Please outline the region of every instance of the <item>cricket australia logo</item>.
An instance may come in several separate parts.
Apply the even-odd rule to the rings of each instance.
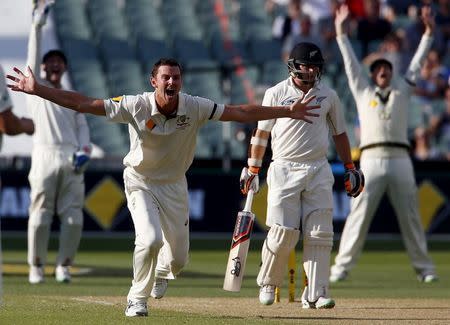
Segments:
[[[239,257],[234,257],[236,258],[232,259],[234,263],[234,265],[231,271],[231,274],[237,277],[240,275],[241,269],[241,262]]]
[[[184,129],[188,126],[190,126],[189,120],[190,118],[185,115],[181,115],[177,117],[176,128],[179,129]]]

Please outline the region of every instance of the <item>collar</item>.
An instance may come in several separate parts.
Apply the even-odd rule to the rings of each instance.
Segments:
[[[383,97],[389,96],[390,93],[392,89],[391,86],[385,87],[387,88],[381,89],[380,87],[376,86],[375,89],[375,93],[381,95]]]
[[[178,96],[179,96],[178,106],[176,112],[175,116],[186,115],[186,110],[187,112],[186,105],[186,98],[185,94],[180,92]],[[162,115],[164,114],[160,113],[157,107],[155,96],[155,92],[150,93],[151,112],[151,116],[158,115]]]

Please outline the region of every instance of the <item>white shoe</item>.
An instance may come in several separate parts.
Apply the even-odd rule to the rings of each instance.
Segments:
[[[44,281],[44,268],[41,266],[30,266],[29,273],[29,283],[33,284],[37,284],[45,282]]]
[[[148,316],[147,304],[145,302],[141,302],[129,300],[125,311],[125,316],[130,317]]]
[[[273,285],[264,285],[260,287],[259,299],[260,303],[264,305],[271,305],[274,303],[275,297],[275,286]]]
[[[348,276],[348,272],[344,271],[344,272],[336,274],[331,274],[329,278],[329,281],[330,283],[334,283],[341,282],[346,280]]]
[[[430,273],[432,274],[422,274],[418,275],[418,279],[420,282],[427,283],[431,283],[436,282],[440,279],[439,278],[436,274]]]
[[[316,302],[310,302],[306,300],[302,299],[302,308],[305,309],[330,309],[334,308],[335,304],[335,302],[332,298],[319,297]]]
[[[165,294],[167,290],[168,284],[168,279],[160,278],[155,278],[155,282],[154,282],[152,290],[150,296],[156,299],[161,299]]]
[[[68,283],[71,281],[71,277],[70,273],[69,266],[64,266],[58,265],[55,270],[55,278],[57,282],[62,283]]]

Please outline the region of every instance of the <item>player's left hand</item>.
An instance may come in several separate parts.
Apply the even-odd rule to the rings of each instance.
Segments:
[[[240,180],[240,187],[241,191],[244,195],[248,193],[249,190],[253,190],[254,194],[259,192],[259,177],[257,172],[253,172],[248,169],[250,168],[244,167],[241,173]]]
[[[361,170],[356,169],[353,163],[345,164],[344,182],[345,188],[347,195],[355,198],[363,191],[365,182],[364,176]]]
[[[81,150],[77,151],[73,154],[72,163],[73,168],[75,172],[79,174],[83,173],[86,169],[90,160],[90,150],[84,149],[86,150]]]

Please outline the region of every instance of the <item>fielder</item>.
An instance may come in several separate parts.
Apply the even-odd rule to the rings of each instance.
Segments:
[[[431,44],[434,21],[429,7],[422,8],[422,18],[425,28],[421,41],[407,71],[404,79],[392,81],[392,64],[384,58],[375,60],[370,67],[370,80],[363,74],[363,70],[354,53],[343,26],[349,15],[348,7],[344,5],[337,11],[335,19],[338,45],[342,54],[349,85],[356,102],[361,128],[361,167],[366,177],[366,190],[357,198],[351,201],[351,211],[348,217],[341,237],[339,251],[331,270],[330,282],[335,282],[344,280],[359,258],[372,219],[383,194],[386,192],[396,213],[407,251],[420,281],[431,282],[438,280],[434,265],[428,254],[426,239],[420,220],[416,195],[417,191],[412,163],[409,154],[409,145],[407,137],[407,117],[412,91],[419,73],[421,65]]]
[[[81,237],[83,221],[82,209],[84,202],[84,181],[83,170],[88,162],[91,149],[88,126],[84,115],[76,112],[67,110],[52,102],[35,96],[28,96],[27,103],[36,126],[36,131],[33,138],[33,145],[31,169],[28,177],[31,189],[31,201],[29,210],[28,233],[28,248],[29,282],[33,284],[43,283],[44,279],[44,268],[47,261],[47,253],[50,230],[53,216],[58,215],[60,219],[60,227],[59,248],[56,260],[55,278],[59,282],[70,282],[71,278],[70,271]],[[42,61],[39,60],[42,29],[45,23],[51,4],[46,2],[43,6],[36,7],[33,11],[33,18],[28,43],[27,64],[39,79],[41,62],[45,76],[41,82],[47,86],[60,89],[62,77],[67,67],[67,59],[63,52],[56,50],[51,50],[44,55]]]
[[[17,135],[23,133],[30,135],[34,134],[34,126],[33,121],[27,118],[22,117],[22,118],[17,117],[12,111],[13,106],[6,86],[5,77],[2,67],[0,65],[0,150],[2,143],[2,134],[13,135]],[[1,249],[1,245],[0,246],[0,303],[1,305],[2,291],[2,266]],[[1,236],[0,237],[0,244],[1,244]]]
[[[324,61],[319,47],[311,43],[303,42],[296,45],[291,52],[288,61],[289,77],[266,91],[262,105],[287,105],[301,98],[315,96],[313,103],[320,105],[320,116],[313,119],[313,125],[287,118],[280,118],[259,122],[250,142],[250,154],[247,166],[241,172],[241,191],[245,194],[251,189],[258,193],[259,185],[258,175],[266,149],[269,135],[272,141],[272,161],[267,173],[268,195],[267,217],[266,223],[270,228],[262,249],[262,264],[256,281],[260,288],[259,299],[262,304],[271,305],[275,297],[275,287],[280,286],[286,271],[289,253],[296,247],[302,227],[304,244],[303,264],[308,280],[308,284],[303,293],[303,308],[334,308],[335,302],[330,297],[328,287],[330,256],[333,243],[332,208],[332,188],[334,180],[327,158],[330,132],[334,140],[339,156],[344,163],[346,174],[346,189],[349,195],[356,197],[363,190],[364,180],[362,173],[356,169],[351,159],[350,148],[339,98],[335,91],[320,82]]]
[[[208,99],[180,93],[182,85],[182,70],[178,62],[172,59],[160,59],[154,66],[149,80],[155,91],[133,96],[122,96],[104,100],[90,98],[80,94],[46,86],[36,81],[34,74],[30,69],[26,77],[18,68],[14,69],[18,76],[8,76],[14,83],[10,88],[14,90],[36,95],[78,112],[106,116],[109,121],[129,124],[130,140],[130,151],[124,159],[124,182],[128,205],[135,228],[135,248],[133,258],[133,282],[128,294],[128,305],[125,311],[125,316],[148,316],[147,301],[150,295],[157,299],[162,298],[167,290],[168,280],[175,279],[188,261],[189,239],[189,223],[188,190],[185,174],[192,162],[194,157],[197,134],[200,127],[210,120],[250,122],[265,119],[288,117],[309,121],[309,118],[319,116],[309,110],[319,108],[319,105],[306,106],[316,97],[294,101],[288,106],[265,107],[258,105],[238,105],[234,106],[217,104]]]

